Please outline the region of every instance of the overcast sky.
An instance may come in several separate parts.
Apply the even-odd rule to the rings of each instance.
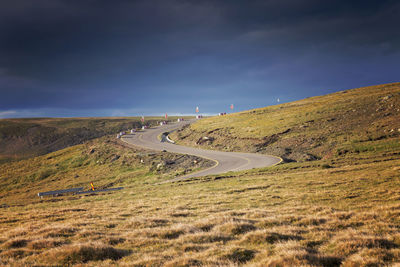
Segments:
[[[277,104],[278,97],[281,103],[352,88],[400,81],[400,1],[369,1],[269,0],[263,1],[169,0],[14,0],[0,2],[0,117],[121,116],[168,114],[193,114],[197,105],[201,113],[210,114],[227,111],[232,103],[237,111]]]

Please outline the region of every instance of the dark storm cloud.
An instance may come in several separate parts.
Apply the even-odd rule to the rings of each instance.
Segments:
[[[397,1],[316,1],[310,0],[292,1],[199,1],[167,0],[118,1],[16,0],[0,4],[0,113],[21,109],[75,109],[91,115],[102,109],[106,110],[135,108],[133,112],[153,106],[153,112],[163,112],[166,108],[176,112],[190,113],[195,105],[208,105],[210,112],[218,112],[220,106],[230,102],[239,102],[243,109],[271,104],[272,99],[279,97],[291,100],[335,90],[393,81],[399,78],[394,64],[399,58],[400,37],[397,30],[400,5]]]

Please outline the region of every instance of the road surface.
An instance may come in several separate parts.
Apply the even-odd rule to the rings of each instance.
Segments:
[[[170,152],[193,155],[212,160],[216,162],[214,166],[204,170],[170,180],[171,181],[177,181],[189,178],[217,174],[225,173],[229,171],[238,171],[271,166],[278,163],[282,160],[277,157],[265,155],[250,153],[226,152],[201,149],[172,144],[164,139],[160,142],[159,137],[162,133],[176,130],[194,121],[195,120],[188,120],[155,127],[122,136],[121,140],[139,147],[159,151],[165,150]]]

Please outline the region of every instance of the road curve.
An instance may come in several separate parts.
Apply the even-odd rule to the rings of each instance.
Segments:
[[[183,180],[189,178],[215,174],[219,174],[231,171],[238,171],[275,165],[281,161],[281,159],[277,157],[265,155],[250,153],[226,152],[201,149],[172,144],[164,140],[160,141],[158,138],[162,133],[176,130],[194,121],[193,119],[188,121],[178,122],[152,128],[136,132],[133,134],[124,135],[121,139],[125,142],[139,147],[159,151],[165,150],[170,152],[193,155],[201,157],[215,161],[216,163],[213,167],[170,180],[173,181]]]

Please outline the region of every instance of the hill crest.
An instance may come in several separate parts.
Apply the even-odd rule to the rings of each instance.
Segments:
[[[316,96],[293,102],[231,114],[203,119],[172,135],[180,144],[205,148],[229,151],[242,151],[271,154],[282,157],[287,161],[305,161],[330,158],[336,154],[351,152],[356,143],[365,143],[379,141],[392,143],[392,139],[400,136],[400,82],[341,91],[323,96]]]

